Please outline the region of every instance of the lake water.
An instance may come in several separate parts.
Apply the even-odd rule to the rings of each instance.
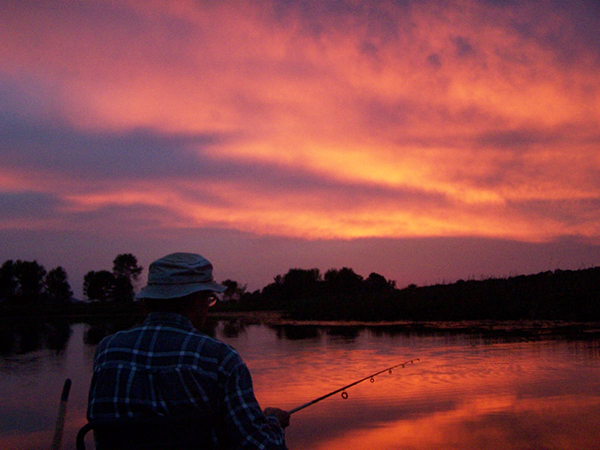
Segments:
[[[483,338],[477,335],[451,333],[434,335],[407,333],[395,328],[241,325],[237,322],[219,321],[211,327],[211,334],[235,347],[246,361],[253,375],[256,394],[262,406],[275,406],[290,409],[375,372],[403,361],[418,358],[419,362],[378,376],[347,390],[348,398],[344,399],[338,394],[294,414],[286,433],[289,450],[488,449],[600,449],[600,342],[596,339],[563,339]],[[0,336],[0,448],[6,450],[48,449],[52,440],[61,389],[66,377],[72,380],[62,449],[75,449],[75,433],[84,423],[94,348],[99,338],[114,328],[111,323],[71,324],[64,322],[44,324],[3,321]]]

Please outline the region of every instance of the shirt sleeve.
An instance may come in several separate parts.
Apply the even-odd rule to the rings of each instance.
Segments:
[[[232,448],[239,449],[282,450],[286,449],[284,432],[276,418],[265,416],[255,397],[251,377],[246,365],[235,353],[230,362],[230,370],[225,381],[225,417],[227,437]]]

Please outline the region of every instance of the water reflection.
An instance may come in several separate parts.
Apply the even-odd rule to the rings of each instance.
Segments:
[[[356,339],[360,334],[364,327],[357,327],[353,326],[349,327],[343,326],[331,326],[326,329],[327,335],[341,337],[347,339],[351,341]]]
[[[107,336],[123,330],[129,329],[141,323],[143,319],[137,316],[123,315],[112,317],[108,320],[105,318],[92,319],[88,322],[86,330],[84,334],[84,343],[88,345],[94,346],[98,345],[103,338]]]
[[[232,319],[228,320],[222,322],[222,332],[224,337],[229,338],[234,338],[239,337],[240,334],[245,332],[246,324],[239,320]],[[209,334],[212,336],[216,335],[217,323],[213,330],[213,334]]]
[[[485,331],[459,332],[453,329],[433,334],[423,330],[389,327],[289,326],[261,326],[236,319],[224,321],[209,320],[204,331],[234,346],[246,361],[252,373],[257,396],[262,405],[293,408],[369,374],[407,359],[420,358],[420,363],[377,376],[374,383],[365,382],[348,390],[349,398],[345,400],[337,395],[294,414],[287,434],[289,447],[294,450],[401,449],[554,449],[567,450],[596,449],[600,438],[596,425],[600,417],[600,340],[592,333],[584,333],[580,339],[565,336],[549,339],[538,332],[531,340],[516,332],[494,337]],[[97,344],[104,336],[137,324],[141,318],[116,317],[87,324],[70,324],[66,321],[5,323],[0,330],[0,389],[4,394],[0,403],[0,448],[26,450],[48,447],[51,440],[60,391],[65,376],[74,379],[68,411],[64,450],[73,450],[75,433],[84,424],[93,353]]]
[[[271,329],[275,330],[278,339],[295,340],[314,339],[318,339],[321,335],[319,327],[315,326],[271,326]]]
[[[65,349],[72,332],[71,325],[67,319],[61,318],[56,318],[50,321],[32,319],[28,320],[19,320],[3,321],[0,325],[0,357],[7,357],[17,355],[22,355],[40,350],[49,349],[59,353]]]
[[[328,326],[306,325],[271,325],[270,328],[274,330],[280,339],[294,340],[313,339],[319,339],[325,336],[339,337],[351,341],[357,338],[365,327],[363,326]]]

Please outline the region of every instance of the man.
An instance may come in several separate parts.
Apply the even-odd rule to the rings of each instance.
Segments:
[[[286,449],[283,429],[289,424],[290,413],[276,408],[261,410],[254,394],[249,371],[237,352],[227,345],[198,331],[204,322],[209,308],[214,302],[214,293],[223,292],[227,287],[214,282],[211,263],[200,255],[188,253],[173,253],[150,264],[147,286],[136,296],[145,302],[149,315],[141,326],[106,337],[100,343],[95,353],[94,370],[89,396],[88,417],[89,421],[133,417],[163,417],[189,416],[196,413],[211,420],[211,445],[215,448],[238,449]]]

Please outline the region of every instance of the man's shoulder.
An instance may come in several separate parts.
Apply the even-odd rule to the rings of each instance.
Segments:
[[[133,328],[117,332],[102,339],[98,346],[97,352],[108,351],[112,349],[130,349],[160,346],[161,341],[176,347],[184,348],[189,351],[197,350],[221,360],[241,360],[238,352],[230,345],[193,328],[187,329],[173,327],[168,324],[152,324],[144,323]]]

